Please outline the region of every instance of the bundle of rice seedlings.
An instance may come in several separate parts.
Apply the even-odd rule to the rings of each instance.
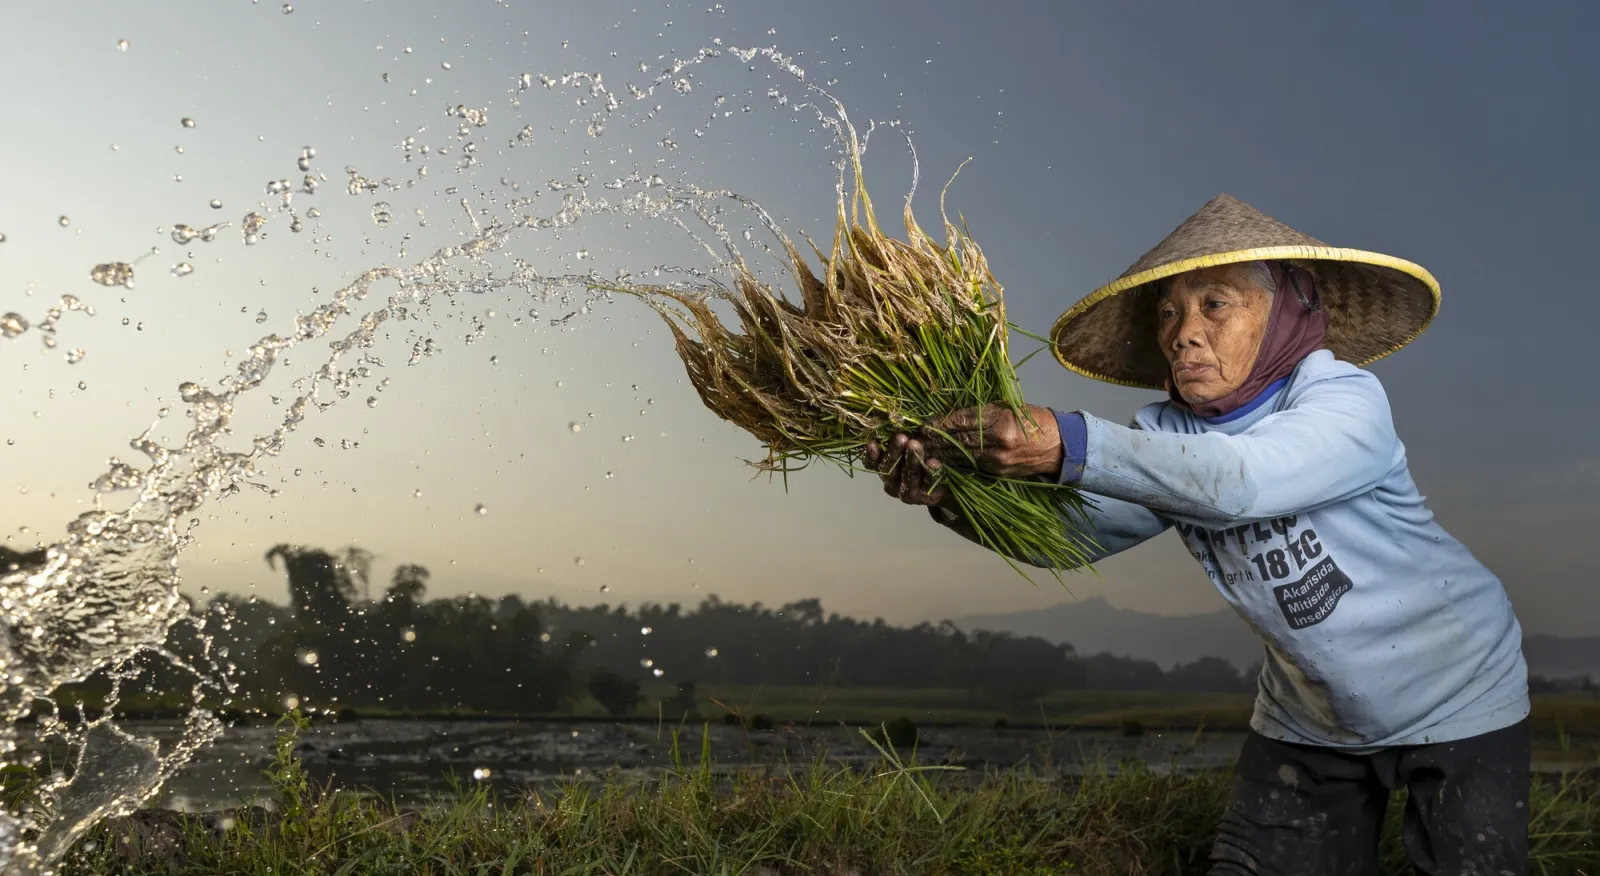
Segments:
[[[750,464],[785,475],[821,459],[854,473],[869,441],[882,446],[898,432],[914,433],[940,415],[997,402],[1028,418],[1009,348],[1003,293],[974,240],[949,220],[939,197],[946,242],[940,246],[916,224],[908,195],[903,211],[907,240],[892,239],[879,228],[865,187],[856,132],[842,120],[855,186],[847,196],[841,171],[837,223],[830,253],[806,240],[825,267],[819,280],[791,240],[774,226],[800,291],[801,305],[790,302],[759,280],[735,251],[731,264],[733,286],[709,292],[651,285],[610,287],[643,297],[665,317],[693,386],[708,409],[760,439],[768,450],[767,458]],[[935,483],[946,488],[979,540],[1021,571],[1013,556],[1050,569],[1059,582],[1061,571],[1086,567],[1091,543],[1079,530],[1086,500],[1073,488],[1047,482],[996,477],[979,472],[970,460],[942,467]],[[731,303],[743,332],[727,327],[711,309],[717,298]]]

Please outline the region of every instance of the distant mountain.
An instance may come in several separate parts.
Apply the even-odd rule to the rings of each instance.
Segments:
[[[1230,608],[1207,614],[1170,616],[1117,608],[1099,596],[1076,602],[1066,602],[1042,609],[968,616],[954,620],[957,626],[967,631],[982,629],[1005,632],[1071,644],[1080,654],[1110,653],[1155,662],[1164,669],[1205,656],[1222,657],[1242,669],[1259,660],[1263,650],[1259,640]],[[1589,674],[1600,680],[1600,636],[1567,638],[1545,635],[1525,635],[1523,648],[1532,674],[1554,679]]]
[[[1117,608],[1099,596],[1076,602],[1066,602],[1042,609],[969,616],[954,620],[957,626],[968,631],[983,629],[1042,638],[1052,642],[1071,644],[1080,654],[1108,653],[1153,661],[1164,669],[1205,656],[1221,657],[1243,668],[1261,659],[1262,644],[1230,608],[1207,614],[1169,616]]]

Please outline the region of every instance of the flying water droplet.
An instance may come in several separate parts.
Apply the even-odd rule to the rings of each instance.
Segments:
[[[223,206],[223,202],[219,199],[212,199],[209,204],[212,209],[221,209]]]
[[[575,566],[581,567],[585,565],[585,559],[580,556],[574,558],[574,562]]]
[[[255,245],[260,239],[260,232],[267,222],[267,218],[259,212],[252,211],[243,217],[241,225],[246,245]]]
[[[196,121],[192,118],[186,117],[181,120],[182,127],[192,129],[196,127]]]
[[[578,422],[574,421],[569,423],[570,432],[577,433],[581,432],[582,424]],[[15,314],[11,314],[10,316],[15,316]]]
[[[371,213],[374,223],[380,227],[387,227],[390,223],[392,216],[390,209],[390,205],[386,202],[379,201],[373,205]]]
[[[67,227],[70,223],[69,217],[65,215],[61,215],[58,219],[58,224],[62,227]]]
[[[77,348],[67,352],[65,356],[66,361],[70,364],[76,364],[82,361],[86,354],[83,349]]]
[[[191,264],[184,262],[173,266],[171,270],[171,275],[176,278],[186,276],[192,273],[194,269]]]
[[[483,516],[486,515],[488,510],[484,504],[478,504],[475,509],[475,513],[479,516]]]
[[[121,51],[126,52],[130,45],[129,41],[126,39],[119,39],[117,42],[117,48]]]
[[[651,627],[647,626],[643,626],[640,630],[641,635],[649,635],[653,631]]]
[[[91,270],[91,279],[101,285],[111,287],[121,286],[127,288],[133,288],[134,273],[133,268],[130,264],[117,262],[95,265]]]
[[[706,657],[711,658],[718,656],[719,652],[717,648],[711,647],[704,652]]]
[[[171,237],[173,241],[179,244],[187,244],[200,234],[198,231],[190,226],[183,224],[175,224],[171,233]]]
[[[9,338],[16,337],[28,329],[28,322],[21,315],[14,312],[9,312],[0,317],[0,335]]]

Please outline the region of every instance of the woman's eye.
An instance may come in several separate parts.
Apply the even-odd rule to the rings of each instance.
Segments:
[[[1219,308],[1225,306],[1226,302],[1220,299],[1211,299],[1206,302],[1206,307],[1213,309]]]

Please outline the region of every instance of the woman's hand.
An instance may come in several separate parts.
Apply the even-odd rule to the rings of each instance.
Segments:
[[[1056,417],[1051,409],[1027,404],[1020,420],[1006,405],[992,404],[981,408],[964,409],[925,424],[919,434],[922,455],[931,463],[974,465],[982,472],[999,477],[1024,478],[1046,475],[1059,478],[1063,461],[1063,448]]]
[[[869,468],[879,473],[886,493],[912,505],[954,507],[948,488],[933,488],[933,479],[944,465],[970,466],[974,462],[979,470],[999,477],[1022,478],[1044,475],[1059,477],[1063,458],[1061,439],[1053,411],[1029,404],[1021,421],[1004,405],[991,405],[981,409],[965,409],[928,423],[917,435],[897,434],[884,446],[870,442],[865,449],[865,460]]]
[[[895,435],[883,448],[873,441],[865,447],[865,457],[868,467],[880,474],[885,492],[907,504],[929,506],[947,505],[952,501],[949,491],[942,487],[934,489],[932,483],[942,464],[938,459],[927,459],[923,441],[901,432]]]

